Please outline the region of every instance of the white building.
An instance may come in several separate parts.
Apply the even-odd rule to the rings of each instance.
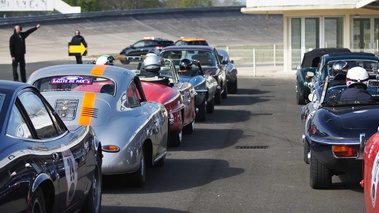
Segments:
[[[79,13],[81,12],[81,8],[77,6],[73,7],[66,3],[62,0],[1,0],[0,3],[0,11],[51,11],[55,10],[59,12],[64,14],[71,13]]]
[[[379,0],[307,0],[303,1],[297,0],[246,0],[246,7],[241,9],[241,12],[245,14],[283,14],[283,26],[284,65],[284,71],[295,70],[297,65],[299,65],[303,54],[315,48],[332,47],[344,47],[348,48],[352,51],[379,52]]]

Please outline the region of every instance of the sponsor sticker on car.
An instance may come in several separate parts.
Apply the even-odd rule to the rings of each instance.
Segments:
[[[64,77],[59,77],[53,78],[50,80],[50,84],[92,84],[92,78],[87,78],[79,76],[62,76]]]

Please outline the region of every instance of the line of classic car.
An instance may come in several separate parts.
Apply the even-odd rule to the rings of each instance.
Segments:
[[[303,157],[305,162],[310,165],[310,186],[315,189],[328,189],[333,187],[332,176],[350,173],[364,174],[361,184],[364,189],[366,212],[379,212],[379,195],[378,191],[379,171],[379,57],[370,53],[354,52],[344,49],[338,49],[322,55],[316,56],[312,60],[317,61],[317,65],[308,66],[298,70],[296,87],[297,99],[297,104],[302,104],[305,99],[301,97],[308,90],[310,94],[306,99],[308,103],[301,107],[301,118],[305,126],[302,138],[304,149]],[[371,103],[358,101],[351,102],[340,101],[336,98],[347,89],[347,82],[351,81],[346,76],[349,68],[360,67],[366,69],[368,78],[366,82],[368,92],[375,101]],[[306,89],[300,89],[299,85],[303,85]],[[325,50],[317,50],[313,52],[322,52]],[[340,66],[342,61],[345,66]]]
[[[146,179],[146,168],[152,166],[160,167],[164,165],[168,146],[179,146],[182,141],[182,133],[193,133],[196,121],[204,121],[206,113],[213,112],[215,99],[219,104],[222,98],[227,98],[227,81],[225,67],[234,63],[228,59],[227,53],[219,54],[210,46],[200,47],[212,56],[213,64],[205,64],[205,71],[199,59],[192,59],[192,76],[178,72],[178,62],[169,57],[160,59],[161,65],[152,78],[149,74],[143,77],[142,72],[147,70],[142,68],[139,72],[119,66],[111,66],[112,57],[108,57],[102,64],[77,64],[49,66],[33,72],[26,83],[0,81],[0,115],[3,121],[0,125],[3,144],[0,148],[1,177],[0,196],[0,212],[78,212],[100,212],[102,191],[102,175],[132,176],[124,179],[127,184],[131,180],[135,186],[142,186]],[[236,91],[236,68],[229,66],[233,71],[234,87]],[[138,66],[147,68],[141,60]],[[192,49],[201,55],[201,50]]]

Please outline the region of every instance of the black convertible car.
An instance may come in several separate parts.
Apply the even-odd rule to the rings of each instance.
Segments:
[[[220,104],[223,99],[227,98],[228,91],[227,90],[227,79],[226,75],[227,75],[225,67],[221,62],[219,54],[215,48],[210,46],[194,45],[186,45],[182,46],[169,46],[164,48],[160,54],[162,58],[168,58],[179,61],[179,59],[186,59],[199,61],[203,70],[205,74],[214,77],[218,84],[214,100],[215,104]]]
[[[305,132],[302,137],[304,146],[304,161],[310,164],[310,184],[313,189],[324,189],[332,187],[332,176],[343,174],[349,172],[362,172],[362,149],[361,145],[365,138],[368,138],[376,132],[379,125],[379,104],[378,81],[373,74],[369,81],[367,89],[377,102],[372,104],[355,102],[354,103],[336,102],[334,98],[337,94],[346,89],[346,72],[339,71],[335,75],[326,77],[324,83],[314,90],[309,96],[311,102],[301,108],[301,117],[305,124]]]
[[[102,191],[102,174],[101,170],[102,158],[101,145],[90,126],[76,126],[66,127],[58,115],[43,97],[36,88],[28,84],[1,80],[0,85],[0,166],[0,212],[72,212],[80,210],[84,212],[100,212]]]

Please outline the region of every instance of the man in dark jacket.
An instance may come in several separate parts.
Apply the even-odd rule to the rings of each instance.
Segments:
[[[20,70],[21,80],[22,82],[26,82],[25,60],[26,47],[25,43],[25,39],[32,33],[39,28],[40,28],[40,24],[37,24],[36,27],[30,29],[22,33],[22,29],[20,25],[16,25],[14,28],[14,34],[10,37],[9,44],[10,52],[12,60],[13,75],[14,81],[19,81],[17,70],[18,64],[20,64]]]
[[[83,36],[80,35],[80,31],[78,30],[76,30],[75,35],[72,39],[70,44],[73,45],[80,45],[82,43],[87,49],[87,44]],[[81,64],[83,63],[82,60],[82,56],[80,55],[75,55],[77,64]]]
[[[346,76],[346,81],[347,89],[345,90],[337,96],[336,100],[340,103],[351,104],[357,103],[366,104],[375,103],[375,100],[370,94],[367,90],[367,83],[369,79],[369,75],[368,73],[364,68],[360,67],[354,67],[350,69],[349,69]]]

